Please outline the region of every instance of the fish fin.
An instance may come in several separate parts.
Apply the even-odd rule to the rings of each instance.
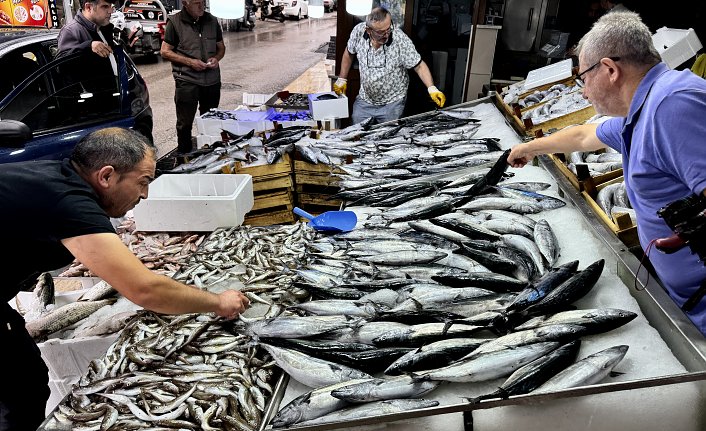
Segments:
[[[466,401],[467,403],[472,404],[476,404],[483,400],[483,396],[479,396],[477,397],[461,397],[461,399]]]
[[[444,327],[442,330],[442,336],[446,335],[448,330],[449,330],[454,323],[457,323],[453,320],[447,320],[445,323]]]
[[[430,379],[429,375],[427,374],[423,374],[412,372],[407,372],[403,374],[405,374],[409,376],[412,380],[416,382],[419,381],[429,381]]]
[[[612,370],[609,374],[610,377],[617,377],[622,375],[626,373],[623,372],[613,371]]]

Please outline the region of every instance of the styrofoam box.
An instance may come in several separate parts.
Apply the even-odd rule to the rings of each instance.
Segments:
[[[341,96],[336,96],[335,92],[325,92],[321,93],[308,94],[309,106],[313,120],[324,120],[342,118],[346,118],[349,116],[348,107],[348,99],[345,95]],[[332,95],[338,97],[336,99],[316,100],[320,95]]]
[[[269,111],[232,110],[234,111],[226,111],[237,119],[235,120],[223,120],[216,118],[204,118],[204,116],[208,116],[209,114],[196,118],[197,131],[201,135],[220,136],[223,129],[235,134],[244,134],[254,129],[257,133],[272,128],[272,123],[267,121]]]
[[[272,98],[274,94],[253,94],[243,92],[243,104],[253,106],[262,105],[271,98]]]
[[[524,92],[540,86],[546,84],[562,80],[571,76],[572,61],[570,58],[562,61],[530,71],[527,76],[524,86]]]
[[[685,30],[662,27],[652,36],[653,43],[656,49],[661,56],[663,61],[668,67],[673,69],[692,57],[703,47],[693,28]]]
[[[243,224],[245,214],[251,210],[254,203],[252,176],[243,174],[162,174],[150,186],[148,199],[141,201],[133,210],[137,230],[166,232],[173,231],[212,231],[219,227],[236,226]]]
[[[53,380],[67,380],[76,381],[86,370],[91,360],[98,358],[103,357],[109,346],[115,342],[120,333],[114,333],[109,335],[85,337],[70,339],[51,338],[44,342],[36,344],[40,350],[42,356],[49,370],[49,378]]]
[[[201,134],[196,137],[196,145],[198,149],[200,149],[204,147],[213,145],[214,143],[222,140],[221,136],[219,135],[214,136],[212,135],[207,135]]]

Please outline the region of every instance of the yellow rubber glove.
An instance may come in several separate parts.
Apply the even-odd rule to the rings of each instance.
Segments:
[[[338,96],[345,94],[347,87],[347,79],[343,78],[338,78],[334,84],[333,85],[333,90]]]
[[[428,92],[431,98],[436,104],[439,107],[443,107],[445,103],[446,99],[446,96],[434,86],[430,86],[429,88],[428,86]]]

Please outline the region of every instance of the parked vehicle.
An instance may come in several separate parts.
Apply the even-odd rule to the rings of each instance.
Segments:
[[[253,0],[245,0],[245,12],[244,16],[240,19],[236,20],[236,31],[239,31],[241,29],[246,29],[251,31],[255,28],[256,14],[257,6],[255,5]]]
[[[289,17],[294,17],[298,20],[308,17],[308,0],[278,0],[278,4],[283,6],[283,12],[284,16]]]
[[[324,10],[326,12],[331,12],[337,10],[337,0],[323,0]]]
[[[118,46],[114,51],[117,67],[117,79],[108,59],[99,57],[91,52],[73,54],[56,59],[58,30],[30,29],[23,31],[0,31],[0,68],[3,72],[0,82],[0,163],[42,159],[61,159],[69,156],[76,143],[85,135],[95,130],[113,126],[134,128],[152,140],[152,129],[153,121],[146,84],[129,56]]]
[[[111,17],[111,21],[119,32],[119,38],[123,41],[126,51],[131,55],[157,56],[160,51],[168,13],[166,9],[160,0],[141,1],[137,0],[127,0],[120,9],[116,10]]]
[[[285,18],[284,14],[282,13],[283,9],[283,5],[279,4],[275,5],[273,0],[261,0],[260,5],[260,19],[263,21],[267,19],[271,19],[281,21],[279,22],[284,22]]]

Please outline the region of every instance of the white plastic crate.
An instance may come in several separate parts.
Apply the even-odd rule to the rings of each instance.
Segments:
[[[336,96],[335,92],[325,92],[321,93],[308,94],[309,107],[313,120],[328,120],[342,118],[346,118],[349,116],[348,109],[348,99],[345,95],[332,99],[317,100],[318,96],[327,95]]]
[[[693,29],[673,29],[662,26],[652,37],[653,43],[656,49],[661,56],[663,61],[668,67],[673,69],[692,57],[702,48],[701,42]]]
[[[257,106],[265,104],[268,100],[274,96],[274,94],[261,94],[253,93],[253,94],[243,92],[243,104],[251,106]]]
[[[251,210],[254,202],[252,179],[251,175],[233,174],[165,174],[158,177],[150,186],[148,199],[141,201],[133,210],[137,230],[166,232],[175,231],[212,231],[219,227],[236,226],[243,224],[245,214]]]
[[[528,91],[539,86],[566,79],[572,75],[572,59],[566,59],[553,64],[536,69],[529,72],[525,81],[523,91]]]

